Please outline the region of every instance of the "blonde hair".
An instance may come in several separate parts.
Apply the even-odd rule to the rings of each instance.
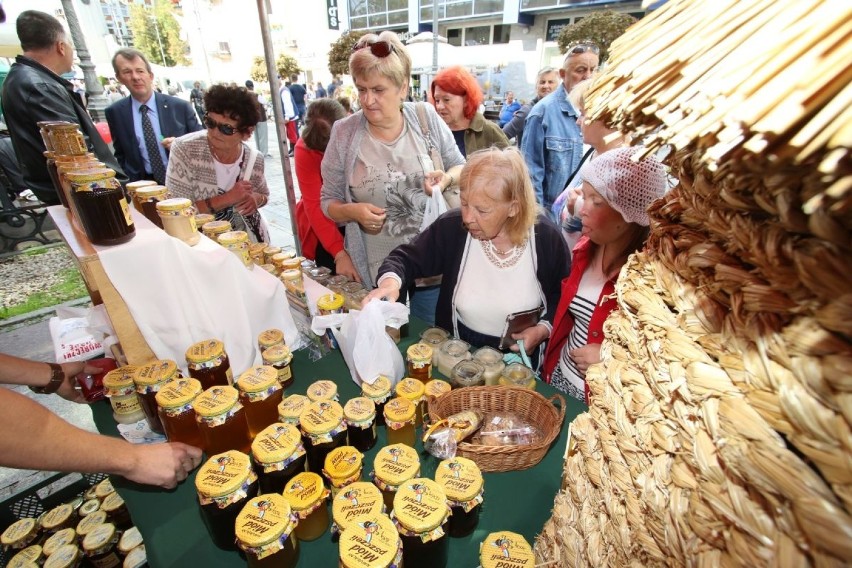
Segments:
[[[539,211],[530,177],[524,158],[518,149],[510,146],[502,150],[496,147],[480,150],[470,154],[460,176],[460,190],[463,195],[474,187],[481,188],[497,189],[503,202],[508,203],[515,202],[517,206],[517,214],[508,218],[505,226],[508,236],[514,245],[519,245],[527,240],[529,230],[535,223]]]
[[[372,33],[366,34],[359,39],[356,45],[365,44],[369,45],[378,41],[386,41],[393,47],[393,51],[386,57],[378,57],[372,54],[369,48],[364,48],[353,51],[349,59],[350,74],[354,79],[363,78],[373,73],[378,73],[388,79],[399,88],[407,87],[411,73],[411,60],[397,34],[390,31],[384,31],[377,35]]]

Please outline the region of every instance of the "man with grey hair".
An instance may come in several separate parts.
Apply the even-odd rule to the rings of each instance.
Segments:
[[[108,167],[116,171],[116,177],[123,185],[127,180],[124,172],[92,122],[72,84],[59,76],[72,70],[74,49],[68,34],[56,18],[43,12],[28,10],[20,14],[16,22],[16,29],[23,53],[16,58],[3,85],[2,96],[5,117],[25,183],[42,202],[56,205],[61,201],[48,173],[44,145],[37,123],[41,121],[65,121],[78,124],[89,150]]]

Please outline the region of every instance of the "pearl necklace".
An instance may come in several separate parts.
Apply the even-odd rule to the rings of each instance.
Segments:
[[[479,242],[486,257],[491,263],[499,268],[507,268],[515,265],[522,257],[527,245],[527,240],[520,245],[516,245],[507,251],[501,251],[495,247],[491,240],[480,240]],[[500,258],[500,256],[505,256],[509,255],[505,258]]]

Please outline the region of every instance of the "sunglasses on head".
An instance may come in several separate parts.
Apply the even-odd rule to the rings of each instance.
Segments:
[[[396,50],[394,47],[389,41],[377,41],[373,43],[360,42],[355,45],[352,50],[353,53],[364,48],[369,48],[371,53],[375,56],[381,58],[387,57]]]
[[[214,128],[218,129],[220,133],[227,136],[231,136],[239,130],[238,128],[228,124],[220,123],[211,118],[209,115],[205,114],[203,118],[203,124],[206,128],[210,129]]]
[[[599,49],[596,45],[590,44],[578,44],[569,49],[570,54],[580,54],[588,52],[599,54]]]

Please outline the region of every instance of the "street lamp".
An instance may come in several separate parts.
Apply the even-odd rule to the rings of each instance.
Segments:
[[[158,43],[162,61],[162,64],[165,68],[167,65],[165,57],[163,46],[160,34],[158,22],[155,13],[152,17],[155,31]]]

